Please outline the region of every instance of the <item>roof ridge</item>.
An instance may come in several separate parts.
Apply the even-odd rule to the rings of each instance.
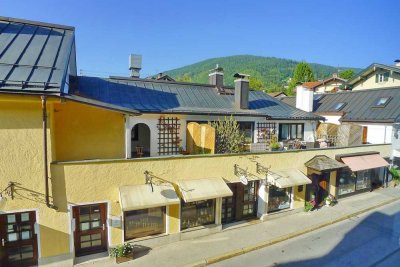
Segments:
[[[45,22],[22,19],[19,19],[17,18],[0,16],[0,21],[12,22],[17,23],[32,25],[38,26],[42,26],[51,28],[55,28],[69,30],[75,31],[75,27],[66,25],[49,23]]]

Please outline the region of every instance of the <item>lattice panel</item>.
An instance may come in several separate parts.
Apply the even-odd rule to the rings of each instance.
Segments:
[[[257,129],[258,143],[270,143],[273,135],[276,135],[276,123],[266,122],[257,122]]]
[[[158,129],[158,151],[159,155],[167,155],[178,154],[181,141],[179,137],[180,133],[180,122],[178,118],[160,117],[157,125]]]

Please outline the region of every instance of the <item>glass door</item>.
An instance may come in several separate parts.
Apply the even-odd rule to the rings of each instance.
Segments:
[[[90,254],[102,252],[107,250],[107,242],[106,203],[99,204],[78,206],[73,207],[73,215],[75,222],[74,242],[75,246],[75,252],[76,256],[80,256]]]
[[[255,217],[257,214],[257,197],[258,185],[258,181],[249,181],[248,184],[243,186],[243,208],[242,217],[244,218]]]
[[[38,264],[38,259],[37,236],[35,232],[34,227],[36,220],[36,215],[35,211],[31,211],[27,212],[4,214],[0,215],[0,235],[1,239],[0,250],[0,266],[8,266],[12,267],[17,266],[33,266]]]
[[[222,198],[222,204],[221,221],[223,224],[228,223],[235,221],[236,200],[236,184],[228,184],[228,186],[231,190],[233,192],[233,196],[227,197]]]

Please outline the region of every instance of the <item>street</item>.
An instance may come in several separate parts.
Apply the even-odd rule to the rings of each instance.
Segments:
[[[248,266],[343,266],[400,266],[400,204],[396,202],[379,209],[321,229],[302,236],[285,241],[281,243],[223,261],[212,265],[215,267]]]

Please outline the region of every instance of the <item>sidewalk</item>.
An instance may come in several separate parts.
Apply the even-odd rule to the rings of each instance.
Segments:
[[[343,199],[334,207],[324,207],[320,210],[307,213],[302,212],[280,217],[268,219],[264,222],[248,225],[241,227],[228,228],[219,233],[191,240],[180,241],[163,246],[152,248],[148,254],[128,262],[121,264],[117,266],[203,266],[213,263],[280,242],[312,231],[325,226],[341,221],[345,220],[383,205],[387,204],[400,200],[400,188],[385,188]],[[106,259],[88,263],[78,265],[80,266],[111,266],[115,265],[115,259]]]

